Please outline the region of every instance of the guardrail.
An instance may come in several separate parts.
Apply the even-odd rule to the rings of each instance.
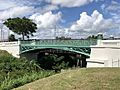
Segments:
[[[81,46],[85,46],[96,45],[97,44],[97,40],[60,40],[50,39],[52,40],[49,39],[47,40],[36,40],[24,41],[20,41],[21,45],[29,44],[30,45],[47,45],[45,46],[50,45],[68,45]]]

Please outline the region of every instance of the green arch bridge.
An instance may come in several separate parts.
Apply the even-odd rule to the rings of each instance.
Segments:
[[[24,41],[20,41],[20,54],[25,54],[23,53],[31,52],[35,50],[50,49],[58,49],[72,52],[85,55],[88,56],[90,56],[90,54],[91,48],[90,50],[90,45],[96,45],[97,43],[97,39],[93,40],[94,39],[88,40],[84,40],[76,39],[78,40],[73,39],[67,40],[62,40],[50,39],[47,39],[43,40],[34,40]]]

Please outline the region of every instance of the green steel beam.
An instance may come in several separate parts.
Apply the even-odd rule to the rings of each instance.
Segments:
[[[50,47],[46,46],[48,47],[45,47],[41,46],[43,47],[39,46],[40,47],[36,46],[38,47],[34,46],[22,46],[22,49],[21,54],[27,52],[39,49],[51,49],[49,48],[54,49],[58,49],[62,50],[69,51],[77,53],[87,55],[85,56],[89,56],[91,54],[85,51],[87,50],[85,49],[82,47],[83,48],[79,47]],[[26,47],[27,47],[27,48],[26,49]],[[88,48],[89,50],[89,47]],[[77,48],[77,49],[76,50],[76,48]],[[78,49],[80,50],[77,50]]]
[[[21,41],[21,45],[27,45],[25,44],[34,45],[43,45],[47,46],[48,44],[48,46],[51,45],[55,45],[59,46],[60,45],[66,45],[79,46],[85,46],[96,45],[97,40],[56,40],[53,39],[49,40],[40,40],[34,41],[36,40],[30,41]]]
[[[40,49],[50,49],[50,48],[54,49],[58,49],[62,50],[69,51],[77,53],[87,55],[85,56],[90,56],[90,45],[96,45],[97,41],[98,40],[56,40],[53,39],[49,40],[38,40],[34,41],[36,40],[30,41],[21,41],[20,48],[20,52],[21,54],[29,51]]]

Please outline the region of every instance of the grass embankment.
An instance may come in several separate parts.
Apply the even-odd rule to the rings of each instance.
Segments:
[[[31,61],[27,60],[23,58],[19,59],[14,57],[5,51],[1,51],[0,49],[0,90],[11,90],[13,88],[17,88],[15,87],[21,86],[25,84],[36,80],[42,78],[55,74],[55,72],[53,71],[46,71],[41,69],[35,60]]]
[[[14,89],[15,90],[120,90],[120,68],[85,68],[83,69],[67,70],[59,74],[54,75],[43,79],[38,80],[34,82],[30,83],[18,88]]]

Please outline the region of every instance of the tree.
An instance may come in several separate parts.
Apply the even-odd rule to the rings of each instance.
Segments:
[[[33,36],[33,33],[37,31],[34,31],[37,29],[37,25],[33,22],[31,22],[33,21],[25,17],[21,18],[17,17],[18,18],[11,18],[7,19],[4,23],[9,29],[16,33],[20,35],[22,35],[22,39],[24,40],[24,36],[28,36],[27,37],[30,35]]]
[[[96,35],[92,35],[87,37],[88,41],[90,39],[97,39],[97,36]]]
[[[58,72],[62,69],[68,68],[68,64],[70,63],[64,61],[64,56],[59,56],[56,54],[49,54],[51,55],[47,55],[40,57],[40,59],[38,61],[40,65],[41,68],[48,70],[55,70],[55,72]]]
[[[12,34],[8,37],[9,41],[15,41],[16,39],[15,40],[15,35]]]

